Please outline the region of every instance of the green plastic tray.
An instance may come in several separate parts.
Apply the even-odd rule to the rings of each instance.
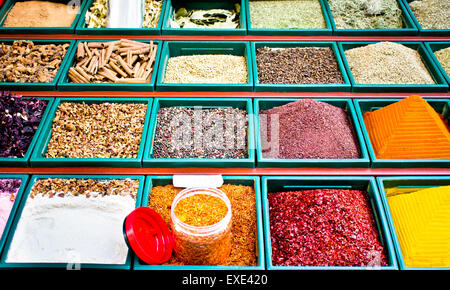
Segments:
[[[428,187],[445,186],[450,185],[450,176],[399,176],[397,177],[377,177],[377,183],[378,185],[382,203],[384,208],[386,219],[390,229],[391,236],[397,257],[400,270],[450,270],[450,267],[410,267],[406,266],[404,261],[403,256],[393,221],[393,220],[387,199],[385,189],[393,187],[424,187],[424,189]]]
[[[319,0],[320,4],[321,4],[322,10],[326,25],[326,28],[316,29],[274,29],[252,28],[251,23],[250,8],[249,3],[251,0],[246,2],[246,15],[247,19],[248,35],[253,35],[276,36],[281,36],[285,35],[292,36],[297,36],[301,35],[308,36],[332,35],[332,28],[330,18],[327,10],[325,4],[326,0]]]
[[[160,35],[166,3],[166,0],[160,0],[164,2],[163,3],[159,20],[156,28],[87,28],[85,20],[86,13],[92,5],[95,0],[87,0],[87,2],[83,9],[82,13],[75,30],[76,34],[81,35],[124,35]]]
[[[369,167],[370,161],[363,136],[355,110],[351,99],[315,99],[313,100],[325,102],[334,106],[342,108],[346,110],[350,121],[353,125],[355,135],[358,141],[361,154],[361,157],[357,159],[282,159],[264,158],[262,154],[262,147],[259,120],[259,114],[260,110],[266,110],[284,105],[288,103],[300,100],[301,99],[254,99],[254,105],[256,146],[257,150],[257,167],[283,167],[292,168],[311,167],[345,168],[349,167],[360,168],[365,168]],[[301,138],[301,136],[297,136],[297,138]]]
[[[329,15],[333,31],[333,35],[342,36],[405,36],[416,35],[418,34],[418,30],[415,24],[410,15],[407,11],[405,6],[402,0],[398,0],[399,6],[402,12],[402,20],[404,28],[398,29],[345,29],[337,28],[334,19],[331,9],[328,3],[328,0],[324,0],[327,11]]]
[[[0,166],[11,167],[29,167],[29,160],[33,150],[41,132],[50,110],[53,104],[54,98],[38,98],[38,99],[47,101],[47,106],[43,113],[42,118],[24,157],[20,158],[0,157]],[[28,99],[30,97],[22,97]]]
[[[367,129],[364,122],[363,116],[366,112],[381,108],[401,100],[402,99],[353,99],[356,111],[366,143],[371,161],[371,167],[376,168],[412,168],[416,167],[421,168],[436,168],[441,167],[448,168],[450,164],[450,159],[378,159],[376,156],[369,137]],[[438,113],[443,115],[445,120],[449,121],[450,117],[450,103],[448,99],[426,99],[427,101]]]
[[[444,49],[448,47],[450,47],[450,42],[426,42],[424,44],[426,48],[427,49],[431,59],[433,60],[435,64],[439,69],[442,75],[445,79],[450,86],[450,77],[444,69],[442,65],[439,61],[434,53],[439,50]]]
[[[202,0],[192,1],[175,1],[167,0],[167,3],[164,15],[164,23],[162,27],[162,35],[221,35],[219,36],[227,35],[247,35],[247,30],[246,16],[245,9],[246,9],[244,0],[237,0],[233,1],[229,0],[213,1]],[[240,27],[235,29],[229,28],[174,28],[170,27],[170,20],[173,16],[173,12],[183,7],[189,10],[194,9],[234,9],[234,3],[238,3],[241,5],[240,20]]]
[[[312,41],[304,42],[281,42],[251,42],[253,56],[252,61],[253,68],[254,88],[254,92],[347,92],[351,90],[351,85],[344,66],[337,46],[335,42],[316,42]],[[263,84],[258,81],[258,70],[256,56],[256,50],[262,47],[281,48],[304,47],[329,47],[334,51],[338,67],[342,75],[344,82],[343,84]]]
[[[261,202],[260,178],[253,176],[223,176],[224,184],[228,184],[249,186],[253,186],[255,191],[257,223],[257,249],[258,265],[254,266],[217,266],[195,265],[148,265],[136,256],[135,255],[133,269],[138,270],[209,270],[265,270],[264,238],[263,233],[263,220]],[[144,194],[143,194],[141,206],[148,206],[150,193],[153,186],[164,186],[172,183],[172,176],[147,176]]]
[[[411,19],[414,23],[418,30],[419,35],[424,36],[444,36],[448,37],[450,34],[450,29],[426,29],[422,28],[420,24],[414,14],[409,5],[409,3],[413,1],[414,0],[400,0],[402,1],[406,11],[407,11],[410,16]]]
[[[39,138],[33,151],[30,160],[31,167],[73,167],[84,166],[107,167],[124,167],[137,168],[142,167],[142,157],[144,152],[145,144],[150,118],[152,103],[152,99],[140,98],[132,99],[134,98],[57,98],[54,103],[49,113]],[[79,103],[83,102],[89,104],[108,103],[139,103],[148,104],[141,141],[137,158],[46,158],[45,154],[47,150],[47,146],[52,136],[52,125],[58,106],[63,102],[75,102]]]
[[[136,207],[140,205],[144,187],[145,177],[138,175],[32,175],[30,180],[23,194],[23,196],[15,218],[11,226],[11,230],[5,245],[4,251],[1,257],[0,262],[5,268],[16,269],[22,268],[33,269],[55,268],[66,269],[74,264],[60,263],[12,263],[6,262],[7,256],[13,237],[27,200],[32,188],[37,180],[50,178],[83,179],[98,179],[102,180],[119,179],[123,179],[130,178],[139,180],[139,187],[136,199]],[[83,263],[79,265],[81,269],[88,269],[131,270],[132,254],[129,250],[125,264],[93,264]]]
[[[158,45],[157,51],[155,59],[154,66],[151,78],[149,83],[71,83],[68,74],[69,68],[75,65],[75,58],[77,47],[79,42],[108,42],[114,40],[79,40],[74,44],[74,48],[71,52],[69,56],[70,62],[69,60],[63,69],[62,75],[57,85],[58,90],[63,91],[147,91],[152,92],[155,88],[156,75],[158,70],[158,65],[162,47],[162,41],[156,40],[152,40],[154,44]],[[141,41],[145,43],[150,43],[150,41]]]
[[[54,78],[52,82],[48,83],[34,83],[4,82],[0,82],[0,86],[3,90],[22,91],[34,91],[41,90],[52,91],[56,90],[56,86],[59,79],[62,74],[65,67],[72,52],[75,41],[73,40],[56,40],[34,39],[23,39],[26,40],[30,40],[34,42],[34,44],[62,44],[69,43],[70,45],[59,68],[57,73]],[[0,39],[0,43],[11,44],[15,41],[11,39]]]
[[[364,46],[378,42],[340,42],[338,45],[344,65],[351,83],[353,92],[410,92],[414,93],[423,92],[448,92],[448,86],[438,67],[434,63],[427,52],[422,42],[396,42],[406,46],[407,47],[417,50],[421,57],[422,61],[436,83],[432,85],[420,84],[356,84],[345,55],[345,51],[352,48]]]
[[[206,167],[245,168],[251,168],[255,167],[255,155],[254,132],[254,126],[252,100],[247,98],[181,98],[156,98],[152,109],[149,132],[147,136],[146,147],[144,152],[143,167]],[[191,107],[218,108],[230,107],[244,109],[248,112],[247,138],[248,158],[242,159],[219,159],[205,158],[201,159],[189,158],[182,158],[178,159],[172,158],[153,158],[153,147],[156,129],[158,112],[161,107],[170,107],[173,106]]]
[[[267,270],[370,270],[374,269],[389,270],[397,270],[398,266],[389,228],[374,177],[365,177],[355,176],[337,177],[329,176],[325,177],[313,176],[278,176],[268,177],[264,176],[262,179],[262,198],[264,223],[265,247]],[[381,240],[386,249],[388,262],[388,266],[383,267],[337,266],[277,266],[273,265],[270,226],[268,192],[292,191],[299,190],[317,189],[320,188],[356,189],[367,190],[371,205]]]
[[[78,13],[70,27],[4,27],[3,25],[5,21],[7,16],[15,3],[22,1],[12,0],[8,0],[3,6],[0,12],[0,33],[23,34],[75,34],[75,28],[80,18],[82,12],[87,1],[79,0],[75,1],[63,0],[50,1],[52,2],[65,3],[73,2],[80,7]]]
[[[158,75],[156,83],[156,91],[217,91],[244,91],[249,92],[253,91],[253,86],[252,61],[250,47],[249,42],[237,41],[166,41],[162,49],[158,71]],[[197,54],[226,54],[244,56],[247,62],[248,76],[248,82],[245,84],[208,84],[166,83],[164,81],[167,63],[170,57],[185,55],[195,55]]]
[[[27,185],[28,179],[29,179],[28,175],[17,175],[11,174],[13,175],[0,175],[0,179],[21,179],[21,183],[18,191],[15,198],[15,201],[11,210],[4,229],[3,233],[0,233],[0,255],[2,254],[4,245],[5,245],[9,232],[9,230],[13,222],[14,217],[18,207],[24,191]],[[4,263],[0,260],[0,269],[4,267]]]

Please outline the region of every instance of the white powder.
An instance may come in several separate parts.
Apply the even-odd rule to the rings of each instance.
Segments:
[[[6,262],[29,263],[85,263],[108,264],[125,264],[128,248],[124,240],[122,228],[124,219],[135,207],[135,200],[130,196],[110,195],[87,198],[83,195],[48,198],[48,196],[37,195],[34,199],[28,198],[17,227],[8,253]]]

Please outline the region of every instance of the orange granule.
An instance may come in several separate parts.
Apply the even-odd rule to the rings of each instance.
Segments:
[[[419,96],[414,95],[405,99],[372,112],[366,112],[363,117],[376,157],[380,159],[445,159],[450,158],[450,134],[448,128],[438,113],[423,99]]]
[[[209,226],[217,223],[221,221],[226,215],[228,211],[227,205],[220,198],[205,194],[197,194],[185,198],[179,201],[175,209],[175,215],[183,222],[190,225],[195,226]]]

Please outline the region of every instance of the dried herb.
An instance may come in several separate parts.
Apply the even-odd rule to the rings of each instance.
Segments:
[[[320,3],[318,0],[286,0],[282,1],[249,1],[250,16],[252,28],[267,29],[319,29],[326,28],[326,24]]]
[[[340,29],[396,29],[403,28],[402,13],[397,0],[328,0],[328,1],[336,27]]]
[[[272,249],[272,256],[273,264],[279,266],[387,266],[386,251],[380,239],[367,192],[359,190],[317,189],[313,190],[268,193],[270,230]]]
[[[449,77],[450,75],[450,46],[448,47],[434,52],[434,53],[439,62]]]
[[[417,0],[409,3],[409,5],[413,13],[420,25],[424,29],[450,29],[450,0]]]
[[[351,72],[357,84],[436,84],[424,64],[418,51],[399,43],[389,42],[381,42],[346,50],[345,53]]]
[[[185,8],[180,8],[173,14],[173,18],[170,19],[170,26],[173,28],[239,28],[240,24],[240,5],[236,3],[234,10],[220,9],[196,10],[189,10],[189,11]]]
[[[261,47],[256,50],[256,54],[258,81],[264,84],[340,84],[344,82],[340,71],[337,62],[335,55],[332,49],[327,47],[306,47],[284,48],[277,48]]]
[[[18,95],[15,95],[8,92],[2,92],[0,96],[0,157],[15,157],[20,158],[24,157],[29,147],[47,106],[47,101],[41,100],[34,98],[25,99]]]

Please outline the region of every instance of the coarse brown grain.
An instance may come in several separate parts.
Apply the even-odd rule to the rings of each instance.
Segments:
[[[256,56],[258,79],[259,83],[266,84],[340,84],[344,82],[333,50],[328,47],[305,47],[283,48],[277,48],[261,47],[256,50]]]
[[[256,208],[256,199],[253,187],[239,185],[225,184],[219,189],[226,193],[230,201],[233,214],[232,219],[232,231],[231,252],[224,266],[256,266],[258,262],[257,251],[257,231]],[[172,185],[166,185],[164,186],[154,186],[150,193],[148,206],[156,211],[164,220],[170,228],[170,214],[172,202],[175,197],[183,188],[177,188]],[[172,265],[182,265],[183,263],[177,259],[173,254],[170,260],[165,264]]]

